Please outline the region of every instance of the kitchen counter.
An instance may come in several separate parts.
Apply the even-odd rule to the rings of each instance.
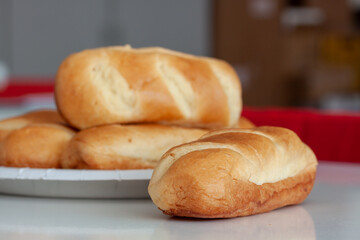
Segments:
[[[157,209],[150,199],[65,199],[28,197],[5,195],[0,195],[0,239],[14,240],[19,239],[88,239],[187,239],[291,239],[360,239],[360,164],[352,164],[320,162],[316,182],[312,192],[305,202],[299,205],[286,207],[267,213],[252,216],[229,219],[219,219],[209,220],[177,218],[167,216]]]

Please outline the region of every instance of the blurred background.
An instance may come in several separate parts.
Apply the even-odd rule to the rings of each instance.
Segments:
[[[360,0],[181,0],[61,0],[0,0],[0,118],[8,117],[39,108],[55,108],[53,93],[54,80],[58,66],[69,54],[85,49],[105,46],[130,44],[134,47],[159,46],[197,55],[210,56],[226,60],[236,69],[242,84],[244,109],[242,114],[258,125],[282,126],[293,130],[314,150],[319,159],[341,161],[358,162],[360,158],[358,135],[360,135]]]
[[[0,108],[9,111],[15,106],[16,110],[34,107],[53,107],[52,88],[57,69],[62,60],[71,53],[85,49],[105,46],[130,44],[134,47],[160,46],[197,55],[212,56],[226,60],[234,66],[242,82],[244,105],[251,107],[275,106],[280,107],[312,107],[318,109],[356,111],[360,111],[360,0],[340,0],[334,1],[320,0],[184,0],[99,0],[0,0]]]

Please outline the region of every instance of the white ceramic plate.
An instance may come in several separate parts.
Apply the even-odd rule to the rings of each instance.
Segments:
[[[149,198],[147,187],[152,174],[152,170],[76,170],[54,169],[11,168],[7,167],[0,167],[0,193],[22,195],[32,196],[51,197],[82,198]]]

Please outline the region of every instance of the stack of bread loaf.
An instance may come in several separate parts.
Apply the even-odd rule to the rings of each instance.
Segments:
[[[73,54],[63,61],[58,70],[55,87],[55,96],[58,111],[39,111],[0,121],[0,165],[14,167],[93,169],[136,169],[155,168],[149,186],[149,194],[156,205],[167,214],[194,217],[231,217],[248,215],[268,211],[283,206],[302,202],[310,192],[314,182],[317,161],[311,150],[290,130],[273,127],[256,127],[246,119],[240,117],[242,106],[240,81],[232,67],[226,62],[212,58],[198,57],[161,48],[146,48],[134,49],[129,46],[92,49]]]
[[[247,119],[239,118],[241,110],[241,95],[240,82],[232,68],[225,62],[209,58],[197,57],[160,48],[133,49],[128,46],[87,50],[70,56],[60,65],[56,79],[55,94],[58,111],[37,111],[0,121],[0,164],[4,166],[19,167],[51,168],[122,169],[137,169],[154,168],[161,157],[171,147],[197,139],[213,128],[240,127],[248,128],[253,126]]]

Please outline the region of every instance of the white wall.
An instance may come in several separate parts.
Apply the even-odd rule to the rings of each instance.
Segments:
[[[0,0],[0,62],[6,62],[8,65],[11,61],[11,30],[12,26],[11,17],[11,0]]]
[[[9,66],[12,75],[54,75],[60,62],[69,54],[83,49],[109,45],[131,44],[135,47],[150,46],[156,45],[199,55],[211,55],[211,26],[210,15],[211,1],[207,0],[111,0],[61,0],[0,0],[0,60],[4,59]]]

